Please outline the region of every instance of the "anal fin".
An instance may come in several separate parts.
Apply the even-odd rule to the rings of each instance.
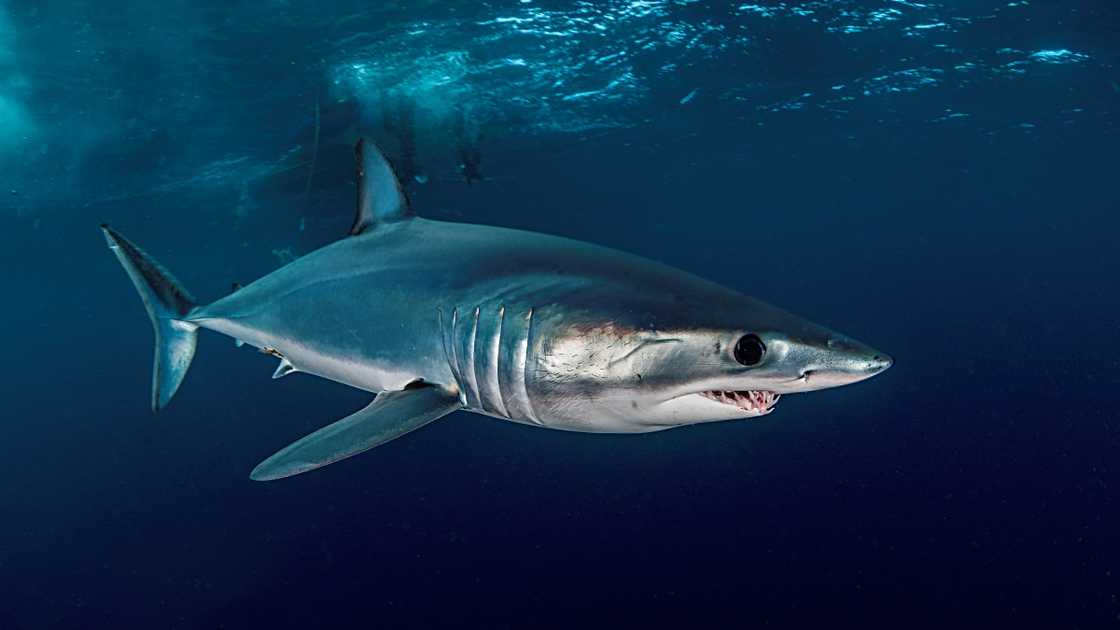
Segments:
[[[251,473],[249,478],[259,481],[275,480],[306,472],[356,455],[390,441],[461,408],[460,400],[456,394],[438,386],[423,385],[398,391],[380,393],[372,403],[347,417],[310,434],[284,448],[262,462]]]
[[[291,373],[300,371],[285,357],[282,357],[278,366],[271,377],[274,379],[278,379]]]

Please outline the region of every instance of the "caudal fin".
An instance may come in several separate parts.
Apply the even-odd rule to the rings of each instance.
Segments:
[[[107,225],[101,225],[108,244],[133,282],[153,323],[156,345],[154,361],[151,404],[154,412],[166,406],[179,387],[192,361],[196,348],[198,326],[184,319],[195,306],[194,299],[167,270],[147,254]]]

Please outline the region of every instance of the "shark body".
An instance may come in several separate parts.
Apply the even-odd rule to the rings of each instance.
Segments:
[[[495,227],[432,221],[414,216],[387,161],[370,143],[358,142],[358,212],[349,236],[291,263],[215,302],[200,306],[162,266],[114,230],[103,225],[106,238],[142,296],[157,333],[151,406],[165,407],[183,379],[193,357],[198,328],[221,332],[280,358],[275,377],[303,371],[377,394],[371,405],[292,444],[261,463],[250,476],[261,481],[291,476],[363,452],[459,409],[542,427],[587,432],[648,432],[707,421],[754,417],[770,413],[781,394],[809,391],[860,381],[888,368],[892,359],[868,346],[755,299],[683,271],[616,250],[554,236]]]

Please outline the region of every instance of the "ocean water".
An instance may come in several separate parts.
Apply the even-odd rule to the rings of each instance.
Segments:
[[[0,628],[797,627],[1114,627],[1120,624],[1120,360],[1117,148],[1120,144],[1120,4],[1110,0],[892,0],[725,3],[684,0],[474,2],[7,0],[0,4],[0,268],[4,291],[0,506]],[[108,220],[167,266],[202,300],[211,300],[345,234],[354,208],[352,142],[359,131],[373,137],[401,170],[414,208],[425,217],[524,228],[608,245],[684,268],[862,339],[896,358],[892,370],[856,386],[789,397],[768,417],[618,437],[546,431],[461,413],[362,456],[278,483],[250,482],[252,466],[290,441],[366,405],[368,394],[302,374],[272,382],[273,359],[204,332],[193,368],[171,406],[155,416],[148,410],[152,333],[141,304],[96,227]],[[463,159],[478,167],[481,180],[464,177]]]

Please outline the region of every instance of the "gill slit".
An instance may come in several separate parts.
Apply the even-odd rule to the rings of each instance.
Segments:
[[[460,395],[466,403],[466,388],[464,387],[463,376],[461,370],[461,364],[459,360],[457,342],[455,336],[458,324],[458,307],[454,307],[452,315],[451,327],[449,333],[449,344],[451,347],[451,363],[454,376],[460,389]]]
[[[468,383],[474,396],[473,400],[477,401],[480,407],[483,407],[478,384],[476,369],[476,349],[478,328],[481,308],[476,306],[474,313],[474,319],[471,330],[469,343],[467,345],[468,354],[466,366],[468,373]]]
[[[438,324],[445,357],[448,363],[456,387],[457,393],[462,399],[463,395],[462,388],[457,362],[455,359],[455,352],[453,335],[454,325],[454,313],[451,328],[445,328],[444,322],[443,309],[441,306],[437,306],[437,310]]]
[[[498,311],[498,320],[496,332],[490,345],[490,360],[488,364],[490,371],[489,377],[496,403],[497,411],[504,417],[509,418],[509,412],[501,394],[500,377],[500,363],[501,358],[500,345],[504,321],[505,307],[501,305]]]
[[[527,372],[529,368],[529,347],[532,336],[532,332],[534,309],[530,306],[526,318],[526,331],[524,340],[521,342],[520,355],[520,394],[525,402],[527,412],[530,420],[534,423],[540,425],[541,423],[535,411],[534,407],[527,390]]]

